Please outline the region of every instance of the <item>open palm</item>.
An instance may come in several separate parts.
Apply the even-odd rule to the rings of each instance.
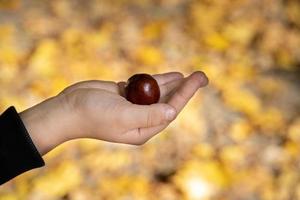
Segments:
[[[170,72],[168,73],[153,75],[160,87],[161,94],[159,103],[148,105],[139,105],[133,104],[124,98],[124,90],[125,82],[100,81],[98,80],[85,81],[77,83],[65,89],[60,95],[64,95],[66,100],[67,106],[77,115],[78,123],[78,135],[75,137],[84,137],[95,138],[112,142],[132,144],[139,145],[144,143],[167,127],[172,120],[174,120],[179,113],[199,88],[207,85],[208,80],[203,72],[193,72],[189,77],[184,78],[182,74],[178,72]]]

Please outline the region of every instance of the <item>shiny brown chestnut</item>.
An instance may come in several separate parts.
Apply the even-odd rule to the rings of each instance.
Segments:
[[[127,100],[135,104],[144,105],[148,105],[153,104],[158,102],[160,97],[160,91],[159,86],[157,82],[151,75],[147,74],[136,74],[131,77],[128,80],[125,86],[125,96]]]

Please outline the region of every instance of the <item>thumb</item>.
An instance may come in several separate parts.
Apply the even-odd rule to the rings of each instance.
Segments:
[[[130,126],[127,128],[134,128],[151,127],[167,123],[175,119],[176,115],[176,110],[170,105],[162,103],[156,103],[158,104],[144,105],[130,104],[125,110],[125,112],[122,118],[124,118],[123,121],[126,126]]]

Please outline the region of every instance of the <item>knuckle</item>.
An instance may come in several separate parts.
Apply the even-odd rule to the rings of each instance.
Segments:
[[[80,89],[76,89],[70,92],[61,94],[62,98],[65,103],[66,107],[72,111],[76,111],[76,112],[84,110],[85,106],[86,98],[82,98],[86,95],[81,94],[84,92]]]
[[[69,93],[64,90],[64,91],[61,92],[58,96],[60,100],[60,102],[64,107],[65,108],[69,110],[72,110],[74,107],[73,98],[71,98],[70,93]]]
[[[81,105],[82,101],[82,98],[80,98],[81,94],[81,91],[77,89],[76,89],[72,91],[66,95],[66,97],[70,103],[70,104],[74,106],[74,108],[80,107],[78,106]]]

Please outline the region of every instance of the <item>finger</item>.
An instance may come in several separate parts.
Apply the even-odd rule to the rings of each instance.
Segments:
[[[160,103],[148,105],[140,105],[127,103],[124,107],[123,111],[119,113],[120,117],[120,123],[125,127],[129,129],[139,128],[144,127],[149,127],[158,126],[158,125],[167,123],[173,120],[176,116],[176,110],[171,106],[167,104]]]
[[[157,74],[153,75],[154,79],[156,79],[156,81],[157,81],[159,85],[165,84],[171,81],[183,78],[183,74],[179,72],[167,72],[169,73]]]
[[[160,101],[158,102],[166,102],[174,91],[183,83],[184,79],[182,78],[180,79],[174,80],[165,84],[159,86],[160,88]]]
[[[128,131],[122,135],[121,142],[128,144],[138,145],[142,145],[157,134],[161,132],[162,130],[166,128],[167,125],[159,125],[159,126],[148,128],[139,128],[133,129]]]
[[[203,87],[207,85],[208,84],[208,80],[206,76],[203,72],[198,71],[193,73],[188,77],[186,78],[184,82],[181,86],[174,94],[170,99],[168,102],[168,104],[172,106],[176,109],[177,113],[179,113],[183,108],[196,92],[200,87]]]
[[[74,84],[68,87],[61,92],[65,93],[69,93],[77,89],[83,89],[85,88],[100,89],[115,93],[119,93],[119,88],[117,84],[115,82],[111,81],[106,81],[94,80],[90,80],[88,81],[82,81]]]

